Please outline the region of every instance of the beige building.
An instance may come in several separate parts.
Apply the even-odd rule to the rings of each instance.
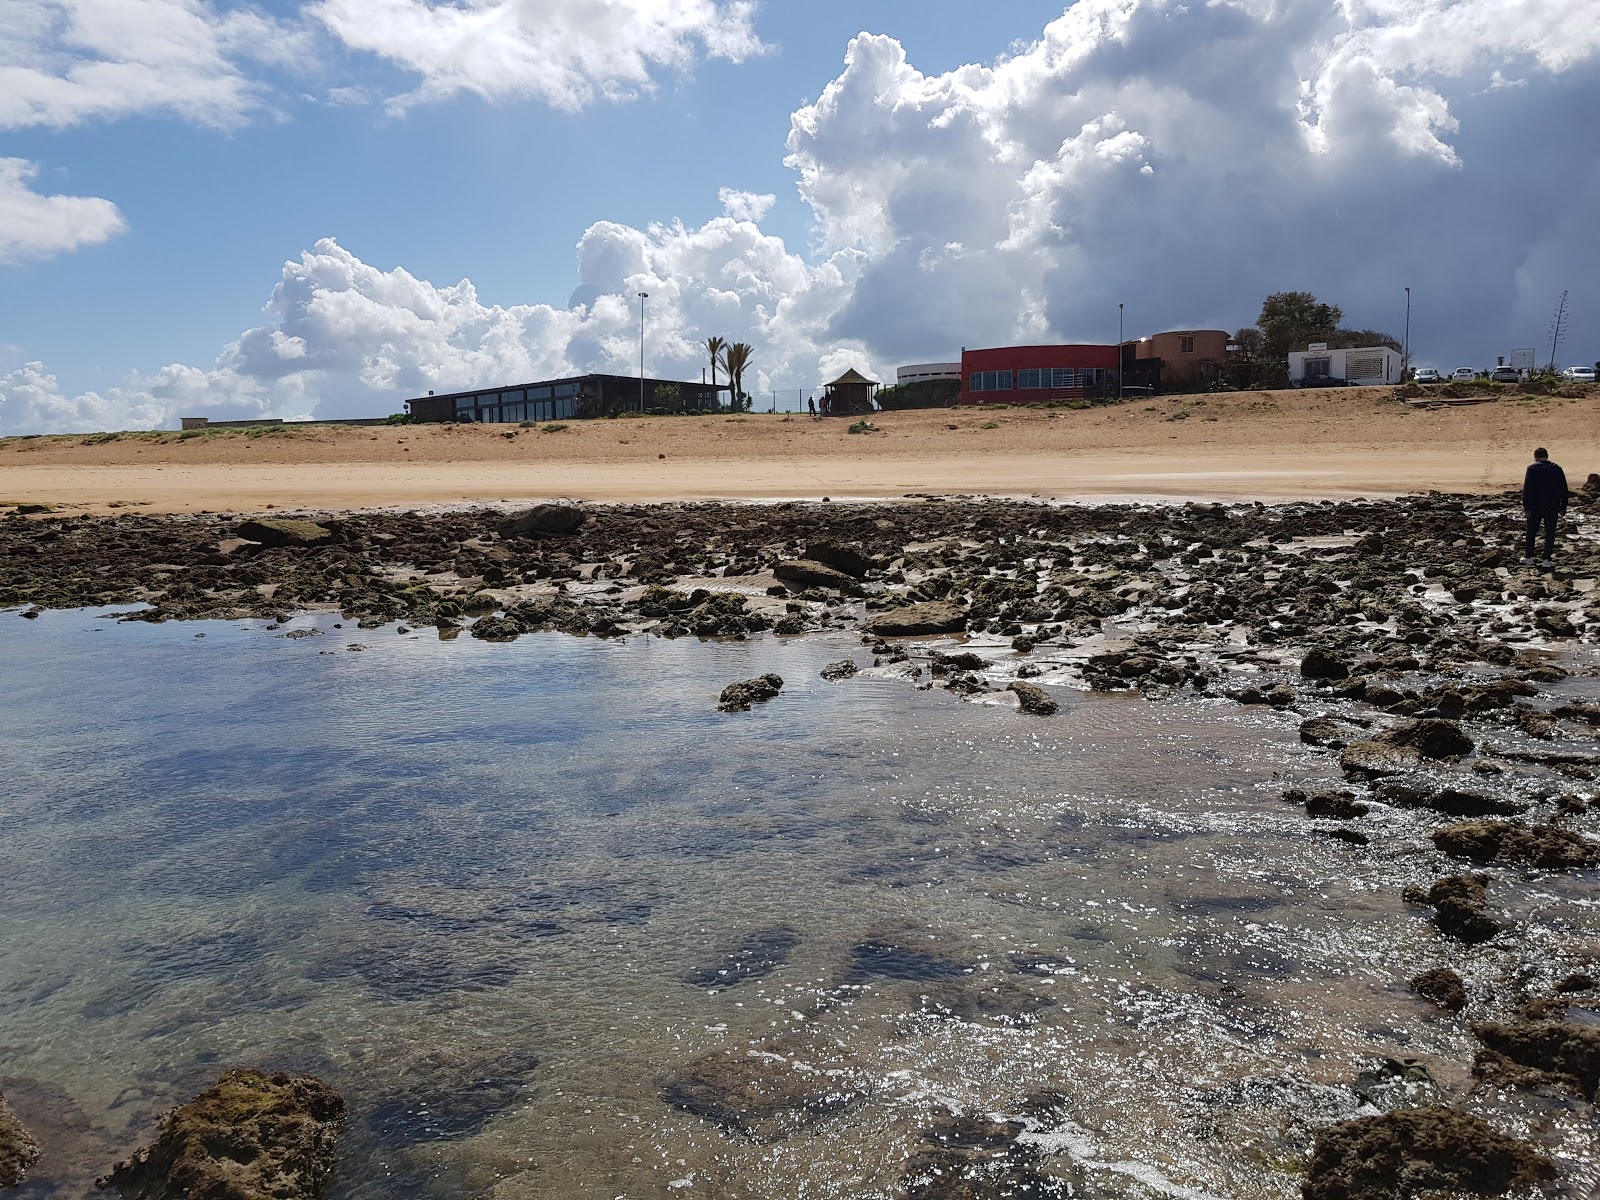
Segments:
[[[1131,347],[1133,351],[1131,366],[1136,368],[1139,362],[1154,359],[1161,362],[1159,380],[1164,389],[1173,390],[1206,385],[1220,376],[1225,366],[1230,335],[1223,330],[1178,330],[1163,332],[1124,344],[1124,356],[1127,363],[1127,349]]]

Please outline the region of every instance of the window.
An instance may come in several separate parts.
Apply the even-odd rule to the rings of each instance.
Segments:
[[[574,416],[576,411],[576,402],[569,398],[556,401],[554,406],[555,408],[555,416],[559,418],[569,418]]]
[[[1186,354],[1193,353],[1195,349],[1195,338],[1192,336],[1184,336],[1180,338],[1180,352]]]
[[[537,400],[550,398],[551,394],[551,387],[546,386],[528,389],[528,398]]]
[[[1024,369],[1017,372],[1017,386],[1022,389],[1035,389],[1049,385],[1047,382],[1041,382],[1041,376],[1048,373],[1037,369]]]
[[[499,393],[499,399],[500,403],[513,405],[520,404],[525,400],[525,391],[521,389],[511,389]]]
[[[1331,360],[1327,358],[1319,358],[1313,359],[1307,358],[1304,365],[1304,378],[1309,379],[1317,379],[1330,377]]]
[[[576,395],[578,390],[578,385],[575,383],[560,384],[555,386],[554,390],[556,397],[567,397]]]
[[[467,395],[469,396],[457,396],[454,401],[454,409],[458,413],[475,407],[476,400],[475,396]]]

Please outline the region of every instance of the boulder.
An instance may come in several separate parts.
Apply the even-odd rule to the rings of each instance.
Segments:
[[[964,631],[966,624],[966,616],[963,608],[954,602],[941,600],[909,604],[875,613],[861,623],[863,632],[879,636],[911,636]]]
[[[1418,766],[1418,755],[1414,750],[1379,741],[1362,741],[1349,744],[1341,751],[1339,760],[1341,769],[1347,777],[1355,779],[1371,779],[1408,773]]]
[[[779,694],[784,682],[780,676],[769,673],[762,676],[727,685],[720,694],[718,708],[723,712],[748,711],[753,703],[768,700]]]
[[[1334,717],[1322,716],[1309,718],[1301,723],[1299,730],[1299,737],[1302,742],[1309,745],[1340,749],[1349,744],[1352,736],[1356,731],[1354,727]]]
[[[1553,1167],[1532,1145],[1496,1132],[1481,1118],[1442,1106],[1400,1110],[1338,1123],[1319,1130],[1301,1193],[1303,1200],[1399,1200],[1422,1193],[1439,1192],[1502,1195],[1516,1188],[1528,1188],[1554,1176]]]
[[[772,572],[780,581],[796,590],[817,587],[850,592],[858,589],[858,583],[852,576],[816,561],[800,559],[778,561]]]
[[[1017,680],[1009,684],[1007,689],[1017,695],[1020,712],[1036,715],[1054,715],[1059,709],[1059,705],[1043,687],[1023,681]]]
[[[808,543],[803,554],[804,559],[820,563],[858,579],[864,578],[873,565],[871,560],[853,548],[833,542],[824,541]]]
[[[1571,869],[1600,865],[1600,842],[1589,840],[1576,833],[1550,825],[1524,827],[1504,820],[1476,820],[1456,824],[1436,832],[1433,837],[1436,847],[1446,853],[1481,863],[1500,862],[1551,869]]]
[[[307,519],[281,518],[262,518],[246,521],[235,528],[233,536],[271,547],[320,545],[334,541],[334,532],[323,524]]]
[[[213,1087],[163,1117],[156,1140],[96,1181],[98,1187],[143,1200],[180,1200],[185,1197],[209,1200],[310,1200],[320,1196],[333,1171],[335,1144],[342,1129],[346,1105],[338,1092],[317,1078],[243,1068],[227,1071]]]
[[[822,679],[831,682],[835,682],[850,678],[856,675],[859,669],[858,665],[851,659],[843,659],[825,665],[819,673]]]
[[[37,1142],[6,1105],[4,1096],[0,1093],[0,1188],[16,1187],[24,1181],[27,1171],[40,1156],[40,1150]]]
[[[578,506],[546,503],[511,514],[500,523],[498,531],[502,537],[521,537],[546,538],[571,536],[579,529],[588,515]]]
[[[1500,931],[1501,925],[1488,916],[1486,909],[1486,887],[1489,877],[1483,874],[1463,874],[1440,878],[1421,899],[1435,908],[1435,925],[1446,935],[1471,944],[1486,941]]]
[[[1337,680],[1347,678],[1351,673],[1350,664],[1319,647],[1313,647],[1303,658],[1300,667],[1300,674],[1306,679],[1324,679]]]
[[[1390,745],[1413,749],[1421,757],[1435,759],[1457,758],[1472,753],[1475,745],[1455,721],[1437,718],[1425,718],[1408,722],[1381,735],[1378,740]]]
[[[1465,1008],[1468,998],[1463,981],[1456,971],[1441,966],[1422,972],[1410,981],[1410,985],[1416,993],[1449,1013],[1459,1013]]]
[[[1536,1021],[1518,1020],[1507,1023],[1481,1023],[1472,1025],[1472,1033],[1494,1054],[1549,1077],[1548,1082],[1563,1085],[1592,1102],[1600,1099],[1600,1028],[1563,1021]]]

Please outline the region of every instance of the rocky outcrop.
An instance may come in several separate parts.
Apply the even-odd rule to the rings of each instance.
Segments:
[[[499,523],[498,532],[503,537],[554,538],[572,536],[585,523],[587,513],[576,505],[546,504],[537,505],[512,514]]]
[[[782,583],[796,590],[817,587],[848,592],[856,591],[859,586],[856,579],[843,572],[819,562],[803,559],[779,561],[773,568],[773,574]]]
[[[0,1093],[0,1188],[16,1187],[24,1181],[27,1171],[40,1157],[40,1149],[35,1139],[10,1110],[5,1101],[4,1095]]]
[[[1435,925],[1446,935],[1468,943],[1484,942],[1500,931],[1501,925],[1488,916],[1486,909],[1488,876],[1484,874],[1460,874],[1439,879],[1429,889],[1407,888],[1404,894],[1408,902],[1435,907]]]
[[[1027,714],[1048,716],[1058,712],[1060,706],[1043,687],[1017,679],[1009,684],[1007,690],[1015,694],[1018,699],[1019,710]]]
[[[1424,1192],[1466,1192],[1481,1196],[1503,1195],[1513,1188],[1534,1185],[1554,1175],[1552,1165],[1529,1144],[1496,1132],[1479,1117],[1442,1107],[1408,1109],[1344,1122],[1319,1130],[1301,1194],[1304,1200],[1402,1200]]]
[[[339,1093],[316,1077],[267,1073],[249,1068],[227,1071],[213,1087],[164,1116],[156,1142],[116,1165],[96,1184],[132,1200],[311,1200],[320,1196],[333,1171],[335,1144],[341,1131],[346,1106]]]
[[[857,579],[864,578],[873,565],[871,560],[852,547],[833,541],[819,541],[807,543],[802,559],[819,563]]]
[[[765,701],[778,695],[785,683],[778,674],[769,673],[761,676],[727,685],[720,694],[718,708],[723,712],[748,711],[753,703]]]
[[[1485,1046],[1489,1053],[1539,1075],[1534,1077],[1514,1073],[1507,1081],[1516,1084],[1550,1084],[1575,1093],[1592,1102],[1600,1102],[1600,1028],[1563,1021],[1539,1021],[1520,1020],[1507,1023],[1484,1022],[1472,1025],[1472,1032]],[[1504,1079],[1508,1074],[1494,1057],[1481,1056],[1474,1069],[1476,1074]]]
[[[1473,752],[1474,744],[1455,721],[1438,718],[1425,718],[1406,723],[1380,736],[1377,740],[1389,745],[1414,750],[1419,757],[1431,759],[1449,759],[1462,757]]]
[[[1329,680],[1339,680],[1347,678],[1351,673],[1350,663],[1320,647],[1313,647],[1302,659],[1300,666],[1300,675],[1306,679]]]
[[[891,608],[872,614],[861,625],[863,632],[879,636],[911,636],[958,632],[965,629],[967,620],[965,610],[955,602],[939,600],[915,603]]]
[[[307,519],[279,518],[260,518],[243,522],[234,529],[233,536],[271,547],[322,545],[334,541],[334,532],[323,524]]]
[[[1446,853],[1481,863],[1500,862],[1551,869],[1572,869],[1600,865],[1600,842],[1591,841],[1575,833],[1550,825],[1523,827],[1508,821],[1479,820],[1460,823],[1438,831],[1432,836],[1436,847]]]

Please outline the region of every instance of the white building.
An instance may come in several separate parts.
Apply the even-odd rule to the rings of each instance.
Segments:
[[[961,376],[961,362],[948,362],[946,363],[929,363],[908,365],[897,368],[896,377],[896,385],[901,386],[912,383],[940,379],[950,379],[959,380]]]
[[[1326,344],[1312,343],[1305,352],[1291,352],[1288,356],[1290,382],[1293,387],[1322,387],[1332,379],[1355,385],[1377,385],[1402,382],[1402,354],[1387,346],[1338,349],[1328,349]]]

